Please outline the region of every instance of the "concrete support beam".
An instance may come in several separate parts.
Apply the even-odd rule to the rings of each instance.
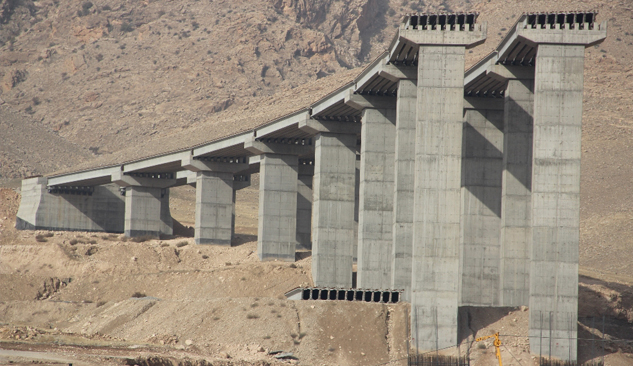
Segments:
[[[313,209],[312,234],[313,238],[312,265],[312,275],[315,286],[348,288],[352,286],[352,250],[354,235],[354,198],[355,192],[356,134],[335,134],[324,132],[317,135],[315,145],[315,170],[313,184]]]
[[[298,126],[301,130],[311,134],[317,134],[323,132],[327,132],[337,134],[355,134],[357,135],[361,133],[361,123],[347,122],[319,121],[309,118],[304,121],[299,122]]]
[[[378,289],[388,289],[391,285],[391,265],[393,234],[393,196],[394,169],[396,108],[392,109],[363,109],[362,121],[359,203],[358,250],[358,271],[357,284],[359,288]]]
[[[534,128],[532,194],[532,244],[530,274],[530,348],[532,353],[547,354],[565,360],[577,360],[578,278],[580,183],[581,136],[583,90],[584,46],[567,44],[540,44],[537,49],[534,100]],[[541,333],[553,337],[540,347],[539,337]]]
[[[314,146],[308,143],[308,139],[301,139],[301,141],[289,139],[283,143],[279,142],[262,142],[253,136],[244,143],[244,148],[248,151],[254,154],[273,154],[296,155],[298,156],[311,154],[314,150]]]
[[[478,32],[405,30],[416,41],[420,41],[428,34],[428,43],[419,47],[418,62],[414,205],[414,231],[412,277],[412,328],[413,345],[421,351],[446,348],[457,345],[457,326],[460,277],[459,270],[461,181],[464,75],[464,42],[473,42],[482,37],[481,27]],[[447,46],[442,43],[459,44],[454,46]],[[459,40],[459,34],[463,34],[464,38]],[[399,33],[404,37],[402,28]],[[437,45],[425,45],[433,42]]]
[[[392,272],[391,289],[404,289],[403,296],[403,301],[411,301],[411,278],[413,235],[414,185],[416,112],[417,98],[417,86],[415,80],[400,80],[398,88],[396,116],[396,123],[394,179],[393,239]]]
[[[500,241],[501,193],[503,150],[503,111],[480,109],[478,110],[466,110],[463,131],[462,170],[462,196],[460,265],[461,275],[460,305],[485,306],[499,306],[500,270]]]
[[[500,237],[501,251],[501,264],[500,271],[501,287],[500,298],[502,306],[527,306],[529,301],[530,255],[531,231],[532,143],[534,97],[534,81],[529,79],[523,80],[509,80],[505,95],[504,128],[504,146],[502,190],[501,229]]]
[[[358,110],[362,110],[366,108],[379,109],[394,109],[396,102],[396,97],[381,96],[377,96],[363,95],[355,94],[350,90],[344,100],[347,105],[353,108]]]
[[[169,208],[169,187],[177,185],[176,173],[132,173],[114,172],[111,177],[112,182],[125,188],[125,236],[134,237],[148,235],[157,237],[161,234],[168,235],[173,235],[173,223]]]
[[[209,244],[230,246],[234,232],[234,226],[235,214],[234,210],[235,198],[233,186],[233,173],[227,172],[217,172],[204,171],[196,173],[196,198],[195,221],[195,244]]]
[[[304,249],[311,250],[312,248],[311,230],[313,191],[312,193],[314,170],[314,166],[313,161],[300,161],[298,168],[297,202],[297,218],[296,231],[297,249]]]
[[[260,260],[280,260],[294,262],[297,243],[296,238],[297,210],[298,155],[272,154],[263,154],[260,163],[260,192],[258,234],[258,253]]]
[[[21,230],[44,230],[114,232],[121,234],[124,230],[124,222],[125,202],[116,185],[111,184],[92,187],[84,187],[80,189],[60,186],[56,189],[48,189],[47,184],[47,178],[43,177],[24,179],[22,183],[20,204],[16,219],[16,229]]]
[[[168,188],[162,188],[143,186],[129,186],[125,188],[125,213],[124,232],[126,236],[131,237],[145,236],[146,235],[157,237],[162,234],[169,235],[173,235],[173,226],[169,210],[169,203]]]

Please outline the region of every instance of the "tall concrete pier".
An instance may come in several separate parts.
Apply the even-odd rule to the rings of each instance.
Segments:
[[[457,321],[460,281],[459,272],[462,143],[464,79],[464,55],[466,46],[471,47],[483,41],[486,35],[486,28],[475,24],[476,16],[465,16],[454,20],[455,24],[448,24],[448,17],[431,15],[416,20],[416,24],[400,30],[401,37],[419,46],[417,61],[418,65],[414,203],[411,300],[412,304],[411,324],[413,343],[420,350],[439,349],[457,345]]]
[[[500,247],[501,191],[503,152],[503,102],[499,99],[479,98],[477,109],[466,109],[463,131],[462,177],[462,203],[460,261],[461,282],[460,305],[487,306],[499,306]]]
[[[414,188],[415,146],[417,92],[416,80],[401,79],[398,85],[396,123],[394,179],[393,235],[392,270],[391,289],[404,289],[403,300],[410,301],[413,236]]]
[[[296,239],[297,241],[297,249],[304,249],[308,250],[312,249],[311,227],[313,194],[312,193],[312,184],[314,173],[314,159],[300,159],[298,167],[297,205]]]
[[[395,109],[374,109],[368,108],[363,110],[361,140],[361,156],[359,198],[358,259],[357,263],[358,273],[358,280],[357,284],[358,288],[381,289],[390,289],[392,276],[391,272],[392,268],[391,261],[393,236],[392,232],[393,222],[393,195],[395,139],[395,125],[396,113]]]
[[[533,105],[534,94],[533,67],[523,67],[515,66],[518,70],[509,77],[505,93],[504,126],[502,197],[500,241],[501,245],[500,266],[500,301],[503,306],[529,306],[529,296],[531,225],[532,151]]]

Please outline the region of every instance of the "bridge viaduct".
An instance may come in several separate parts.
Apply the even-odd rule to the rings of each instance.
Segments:
[[[579,205],[584,49],[606,38],[606,22],[598,24],[594,12],[523,14],[494,51],[465,72],[465,50],[485,41],[486,25],[477,23],[477,13],[409,15],[404,18],[389,48],[352,81],[309,106],[245,132],[175,152],[91,170],[24,180],[16,226],[20,229],[41,229],[122,232],[129,236],[172,234],[168,188],[189,183],[196,186],[195,237],[196,244],[230,245],[234,230],[235,191],[249,185],[250,174],[260,172],[258,254],[261,260],[294,261],[296,247],[312,249],[312,275],[315,286],[347,288],[352,287],[352,263],[357,258],[357,286],[370,289],[405,289],[404,298],[412,303],[411,322],[413,345],[424,351],[457,345],[458,306],[530,306],[530,352],[552,355],[562,359],[576,359],[578,280]],[[552,340],[539,343],[540,334]]]

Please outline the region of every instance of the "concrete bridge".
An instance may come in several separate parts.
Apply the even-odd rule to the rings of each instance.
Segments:
[[[168,201],[170,187],[187,184],[196,185],[195,242],[201,244],[230,245],[233,234],[235,191],[248,185],[251,173],[260,172],[258,251],[259,259],[294,261],[296,247],[311,248],[314,286],[348,288],[352,287],[352,263],[357,257],[358,287],[370,289],[404,289],[403,298],[412,304],[411,328],[414,346],[425,351],[457,345],[458,306],[530,306],[531,353],[551,354],[562,359],[576,359],[581,137],[584,49],[606,38],[606,23],[597,24],[595,12],[576,12],[523,14],[494,51],[465,72],[465,50],[485,42],[487,25],[477,23],[477,13],[409,15],[404,18],[389,49],[368,66],[353,81],[309,106],[246,132],[179,151],[92,170],[24,180],[17,225],[21,229],[41,229],[124,232],[127,236],[172,234],[172,225]],[[538,342],[541,333],[548,341]]]

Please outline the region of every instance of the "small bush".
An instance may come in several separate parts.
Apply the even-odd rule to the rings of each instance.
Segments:
[[[271,311],[272,314],[276,314],[277,312],[278,311],[274,309],[272,310]]]
[[[33,115],[35,112],[35,110],[33,110],[32,106],[28,106],[25,110],[25,112],[31,115]]]
[[[213,317],[214,322],[215,321],[220,320],[220,318],[216,316],[217,317]]]
[[[207,255],[202,255],[203,260],[204,259],[208,259],[210,257]]]
[[[129,23],[124,21],[124,22],[121,23],[120,28],[121,32],[128,33],[128,32],[132,32],[134,29],[134,27]]]
[[[134,292],[131,297],[134,298],[141,298],[146,297],[146,294],[141,292]]]
[[[296,333],[292,333],[290,334],[291,338],[295,339],[293,338],[296,338],[298,335]]]
[[[249,313],[248,315],[247,313],[247,319],[258,319],[259,317],[259,315],[253,313]]]
[[[266,340],[271,339],[271,336],[270,335],[266,335],[262,338]]]
[[[168,247],[171,246],[167,243],[162,243],[161,242],[160,247]]]
[[[100,307],[106,304],[106,301],[98,301],[96,305],[96,307]]]
[[[189,243],[186,241],[180,241],[182,242],[178,242],[176,245],[176,247],[180,248],[181,247],[187,246]]]
[[[76,239],[72,239],[69,241],[70,245],[75,245],[79,243],[80,242]]]
[[[243,281],[246,281],[246,277],[243,277],[239,280]]]
[[[88,241],[87,242],[87,243],[92,244],[97,244],[97,241],[93,239],[92,239]]]
[[[157,239],[157,237],[152,235],[143,235],[141,236],[130,238],[131,241],[138,243],[145,242],[150,240]]]
[[[299,345],[301,343],[300,340],[294,339],[293,340],[293,344],[295,345]]]
[[[293,263],[289,265],[289,268],[297,268],[297,266]]]
[[[486,349],[486,345],[483,343],[479,343],[477,346],[478,349]]]
[[[328,350],[330,352],[334,352],[335,350],[335,348],[331,347],[329,347]]]
[[[258,303],[254,303],[249,306],[252,308],[254,308],[259,306],[259,304]]]
[[[96,55],[95,58],[98,62],[102,61],[104,57],[103,54],[100,53]]]
[[[37,106],[37,105],[41,104],[41,101],[39,97],[33,97],[32,99],[33,105]]]
[[[106,5],[102,7],[103,12],[104,11],[108,11],[112,10],[110,6],[108,5]]]
[[[47,239],[42,235],[37,235],[35,238],[37,242],[47,242]]]

